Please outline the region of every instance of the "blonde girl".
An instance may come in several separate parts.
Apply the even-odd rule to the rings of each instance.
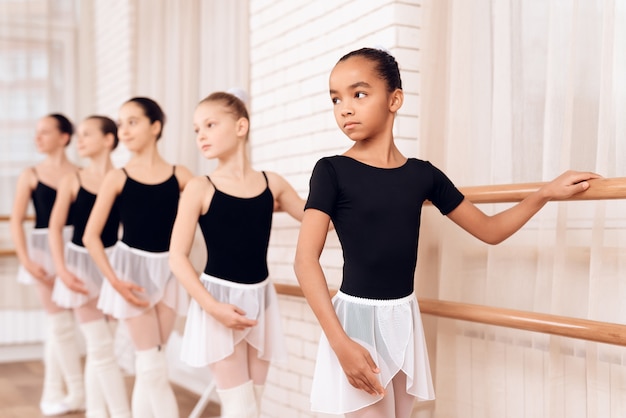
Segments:
[[[259,416],[261,399],[270,362],[286,360],[286,355],[280,323],[276,293],[269,278],[266,258],[274,208],[280,208],[299,221],[303,216],[304,202],[286,180],[277,173],[254,170],[246,153],[250,121],[244,102],[234,95],[226,92],[215,92],[199,103],[194,114],[194,126],[198,148],[206,159],[217,159],[218,166],[211,174],[192,179],[182,196],[170,246],[170,265],[176,276],[193,298],[189,309],[181,351],[182,360],[195,367],[209,367],[216,384],[222,407],[221,416],[231,418],[255,418]],[[199,278],[191,263],[189,255],[198,223],[204,236],[208,257],[204,271]]]

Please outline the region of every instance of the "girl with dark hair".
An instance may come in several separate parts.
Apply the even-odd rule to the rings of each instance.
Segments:
[[[10,221],[11,232],[20,266],[18,281],[27,284],[35,284],[39,298],[47,315],[47,332],[44,351],[44,382],[40,405],[43,415],[57,415],[84,408],[84,393],[82,373],[76,342],[74,319],[70,311],[56,305],[52,299],[55,271],[48,240],[48,227],[51,213],[61,179],[66,175],[76,173],[77,167],[67,158],[66,149],[73,134],[73,124],[62,114],[49,114],[38,121],[35,140],[38,151],[46,155],[45,159],[38,164],[23,171],[18,179],[15,198]],[[35,210],[35,225],[28,239],[24,229],[28,206],[31,199]],[[72,228],[68,226],[71,217],[67,216],[62,221],[62,241],[69,240]]]
[[[82,236],[99,189],[106,174],[114,168],[109,155],[118,143],[117,126],[110,118],[102,116],[90,116],[82,122],[77,132],[77,148],[80,156],[89,159],[89,164],[75,173],[68,174],[61,182],[50,219],[49,232],[50,246],[56,269],[57,278],[52,296],[55,303],[64,308],[73,309],[85,338],[87,355],[85,365],[86,416],[96,418],[130,418],[130,409],[123,376],[115,358],[112,333],[102,312],[96,306],[103,280],[100,272],[83,245]],[[114,209],[109,215],[101,236],[105,251],[109,252],[118,239],[119,215]],[[63,226],[71,207],[73,234],[71,241],[64,244],[62,236]]]
[[[587,180],[600,177],[594,173],[568,171],[550,182],[515,206],[489,217],[467,200],[446,176],[429,162],[403,156],[395,144],[393,134],[394,119],[404,100],[399,69],[394,57],[382,50],[364,48],[350,53],[341,58],[330,73],[329,90],[337,125],[354,144],[344,154],[320,159],[312,172],[309,194],[296,250],[295,270],[299,283],[323,330],[320,342],[311,395],[312,410],[361,418],[370,417],[409,418],[415,397],[421,400],[435,399],[419,309],[414,291],[414,273],[416,264],[421,208],[425,200],[431,201],[441,212],[468,232],[486,243],[497,244],[513,234],[550,200],[567,198],[589,188]],[[324,246],[328,224],[332,220],[341,243],[344,257],[343,280],[339,291],[331,300],[319,258]]]
[[[221,403],[221,416],[225,418],[257,418],[260,413],[261,398],[270,362],[286,360],[286,351],[282,333],[276,293],[268,275],[267,254],[273,211],[278,207],[299,221],[303,216],[304,201],[284,178],[273,172],[257,171],[253,169],[246,152],[249,129],[249,115],[243,100],[231,93],[217,91],[198,103],[194,116],[197,145],[205,159],[218,159],[217,168],[209,175],[196,177],[190,181],[182,196],[170,246],[170,265],[175,275],[193,298],[188,313],[181,349],[181,360],[195,367],[209,367],[216,384]],[[208,257],[204,271],[199,278],[189,258],[196,229],[199,223],[207,249]]]
[[[136,357],[135,370],[136,375],[131,404],[133,417],[178,417],[178,406],[168,379],[165,346],[173,329],[177,314],[185,315],[188,303],[187,294],[172,275],[168,265],[168,251],[171,232],[176,215],[180,192],[192,176],[187,167],[170,165],[160,154],[157,147],[157,140],[161,137],[165,116],[159,105],[149,98],[135,97],[123,104],[119,111],[118,132],[120,141],[134,154],[123,168],[109,171],[103,180],[85,230],[83,241],[105,279],[97,305],[103,312],[124,321],[134,345]],[[108,218],[113,210],[118,210],[124,234],[108,255],[101,236]]]

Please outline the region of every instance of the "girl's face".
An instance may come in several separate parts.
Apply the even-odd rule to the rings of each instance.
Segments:
[[[118,124],[118,136],[120,141],[131,151],[135,152],[143,149],[151,144],[156,143],[157,136],[161,128],[161,124],[157,122],[151,123],[150,119],[146,116],[142,107],[134,102],[127,102],[120,108]]]
[[[208,159],[224,157],[231,153],[235,152],[240,144],[244,141],[248,126],[245,118],[236,119],[235,115],[229,111],[222,103],[209,101],[200,103],[196,108],[193,119],[197,145],[204,157]]]
[[[334,116],[339,127],[348,137],[354,141],[372,140],[381,135],[390,134],[393,124],[393,120],[396,109],[393,105],[395,95],[387,92],[387,83],[375,72],[375,63],[363,57],[356,56],[347,59],[336,64],[330,75],[329,84],[330,96],[333,104]]]
[[[77,132],[77,149],[80,156],[84,158],[90,158],[106,150],[110,150],[113,141],[110,138],[103,134],[100,121],[93,119],[86,119],[80,125]]]
[[[52,117],[43,117],[38,122],[36,127],[35,142],[38,151],[45,154],[51,153],[57,150],[65,147],[69,139],[67,134],[62,133],[59,129],[57,120]]]

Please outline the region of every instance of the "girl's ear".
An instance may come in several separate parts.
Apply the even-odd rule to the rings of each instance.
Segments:
[[[151,130],[153,134],[153,135],[158,136],[160,132],[161,134],[163,124],[161,123],[162,122],[157,120],[151,124]]]
[[[249,128],[249,121],[246,117],[242,117],[237,120],[236,125],[236,131],[237,135],[243,137],[247,137],[248,132]]]
[[[110,133],[108,133],[104,135],[104,139],[106,146],[110,149],[108,150],[113,150],[114,140],[114,134]]]
[[[390,98],[390,111],[395,113],[395,112],[399,110],[403,103],[404,97],[403,90],[399,89],[396,89],[395,91],[391,93]]]

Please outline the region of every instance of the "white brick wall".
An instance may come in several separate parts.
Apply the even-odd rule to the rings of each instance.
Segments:
[[[323,156],[341,153],[350,146],[350,141],[340,132],[335,123],[328,93],[328,77],[331,69],[340,57],[351,50],[365,46],[386,48],[397,58],[401,69],[405,94],[405,103],[396,120],[395,133],[400,150],[408,156],[418,156],[417,134],[419,130],[419,30],[421,9],[418,1],[361,0],[325,1],[293,0],[250,0],[250,33],[251,153],[255,168],[275,171],[286,177],[303,197],[307,196],[310,173],[316,161]],[[288,365],[276,365],[271,368],[263,408],[263,417],[323,417],[309,411],[309,395],[318,341],[321,330],[307,303],[302,298],[281,296],[281,309],[290,357]],[[299,225],[286,214],[276,214],[268,257],[271,278],[276,282],[297,284],[292,265]],[[330,233],[321,261],[330,285],[337,288],[341,279],[342,256],[336,234]]]

